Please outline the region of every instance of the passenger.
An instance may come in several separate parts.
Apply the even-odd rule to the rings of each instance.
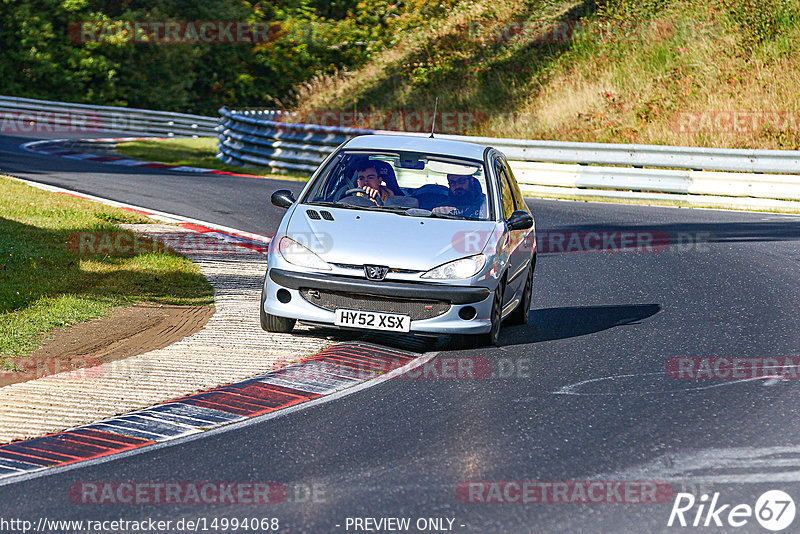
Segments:
[[[481,189],[478,179],[470,175],[462,175],[448,174],[447,178],[449,187],[449,192],[447,201],[445,205],[433,209],[433,213],[456,215],[474,219],[482,219],[487,216],[486,207],[486,198]]]
[[[395,194],[389,187],[382,185],[382,179],[378,169],[378,162],[367,160],[357,165],[357,179],[358,187],[362,188],[372,200],[378,204],[376,198],[380,198],[381,204],[385,202],[387,198]]]

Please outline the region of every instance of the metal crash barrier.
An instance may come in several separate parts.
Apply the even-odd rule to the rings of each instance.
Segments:
[[[0,130],[6,134],[64,133],[75,134],[112,131],[116,132],[133,133],[143,136],[214,136],[219,122],[219,118],[178,113],[130,108],[57,102],[15,97],[0,96]]]
[[[800,151],[727,149],[649,145],[586,143],[524,140],[437,134],[437,138],[466,141],[493,146],[506,154],[522,190],[528,194],[585,197],[601,197],[634,199],[689,200],[696,203],[748,208],[799,207],[800,195]],[[423,133],[396,132],[292,123],[290,114],[277,111],[236,111],[222,107],[218,130],[219,148],[218,158],[227,163],[306,174],[312,173],[328,154],[352,136],[379,133],[427,136]]]

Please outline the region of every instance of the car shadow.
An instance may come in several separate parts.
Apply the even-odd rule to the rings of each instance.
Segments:
[[[528,324],[521,326],[503,326],[500,333],[499,346],[511,346],[566,339],[599,332],[620,326],[634,325],[658,313],[661,309],[660,304],[638,304],[632,305],[578,306],[573,307],[545,308],[531,311]],[[341,330],[317,326],[309,331],[296,334],[317,337],[326,337],[335,342],[357,341],[375,344],[418,353],[434,351],[456,351],[474,348],[467,343],[462,336],[444,336],[430,337],[411,334],[401,334],[378,332],[364,332]]]
[[[633,325],[658,313],[661,309],[660,304],[634,304],[626,305],[578,306],[536,309],[531,310],[528,324],[517,327],[503,327],[500,334],[499,345],[504,346],[534,343],[566,339],[591,334],[620,326]]]

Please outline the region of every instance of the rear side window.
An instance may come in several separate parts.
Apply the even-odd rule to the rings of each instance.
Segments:
[[[515,210],[517,209],[513,193],[509,183],[508,174],[501,160],[498,158],[494,161],[495,170],[499,183],[501,191],[501,200],[503,216],[504,219],[508,219]]]
[[[517,210],[530,211],[524,201],[523,194],[522,194],[517,181],[514,175],[510,165],[503,158],[503,168],[507,171],[507,175],[511,189],[515,199],[516,208]]]

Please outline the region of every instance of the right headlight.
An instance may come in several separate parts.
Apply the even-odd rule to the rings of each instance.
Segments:
[[[439,266],[421,275],[421,278],[434,279],[464,279],[473,277],[481,271],[485,265],[487,260],[486,256],[481,254],[455,260]]]
[[[314,269],[323,270],[331,270],[331,266],[317,255],[309,249],[296,241],[288,237],[283,237],[279,244],[279,251],[282,257],[288,262],[298,266]]]

